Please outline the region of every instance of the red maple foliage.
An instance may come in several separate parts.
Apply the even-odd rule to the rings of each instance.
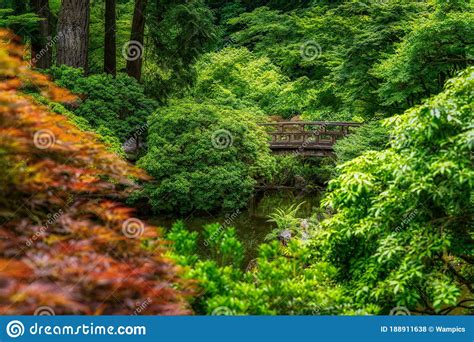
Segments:
[[[117,203],[133,184],[130,179],[144,179],[145,175],[100,144],[96,135],[82,131],[66,118],[51,112],[25,94],[24,90],[33,88],[52,101],[73,103],[77,99],[66,90],[58,88],[44,75],[31,70],[23,58],[23,49],[17,37],[6,31],[0,31],[0,166],[2,170],[0,180],[0,314],[33,314],[39,307],[47,306],[57,314],[189,314],[185,289],[189,286],[179,278],[179,270],[164,255],[167,243],[159,238],[158,230],[131,216],[133,211]],[[141,239],[152,236],[153,245],[143,249]]]

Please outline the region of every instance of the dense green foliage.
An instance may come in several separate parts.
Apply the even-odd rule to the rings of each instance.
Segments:
[[[99,73],[103,72],[104,44],[104,33],[105,29],[104,24],[104,17],[105,11],[104,0],[97,0],[91,2],[90,31],[94,34],[90,34],[89,62],[89,70],[93,73]],[[130,39],[130,29],[133,12],[134,1],[120,0],[117,3],[117,12],[116,10],[117,20],[116,24],[117,56],[117,70],[124,70],[127,61],[123,58],[123,48]]]
[[[49,71],[57,84],[80,94],[81,101],[64,106],[48,99],[31,86],[25,85],[18,91],[32,93],[35,100],[69,119],[83,131],[94,131],[108,148],[123,154],[122,144],[132,141],[141,150],[132,157],[151,177],[128,199],[146,201],[155,213],[177,216],[231,213],[232,221],[257,193],[256,188],[293,188],[291,205],[275,208],[269,218],[274,227],[251,260],[232,223],[203,225],[201,232],[189,232],[180,220],[166,235],[175,244],[170,256],[184,267],[184,276],[195,281],[200,293],[190,301],[198,314],[256,314],[388,314],[393,307],[403,306],[411,311],[432,314],[466,313],[472,310],[474,277],[472,216],[474,79],[474,3],[469,0],[388,0],[384,1],[280,0],[163,0],[149,1],[143,16],[145,23],[140,82],[124,73],[127,63],[123,48],[129,43],[135,0],[117,0],[116,50],[118,75],[104,75],[105,0],[91,1],[88,54],[89,73],[85,77],[81,70],[55,64]],[[354,121],[364,124],[335,144],[333,157],[305,157],[300,153],[274,156],[268,148],[269,136],[259,123],[282,120]],[[0,6],[0,24],[18,32],[26,42],[35,42],[42,31],[32,3],[7,0]],[[318,189],[327,189],[321,206],[305,219],[298,214],[299,204],[308,199],[319,200]],[[55,35],[61,0],[51,0],[51,33]],[[149,240],[143,246],[153,246],[155,241]]]
[[[315,238],[312,247],[315,259],[328,261],[338,269],[338,280],[349,286],[352,293],[360,303],[378,303],[386,307],[401,305],[414,309],[423,303],[427,312],[438,312],[447,306],[456,306],[465,290],[472,291],[473,276],[472,259],[473,234],[472,227],[472,201],[474,173],[472,167],[474,95],[474,68],[464,71],[462,76],[448,82],[447,90],[418,107],[408,110],[405,114],[391,118],[387,122],[391,127],[391,147],[381,152],[369,152],[342,165],[340,176],[330,182],[329,193],[323,204],[336,213],[322,223],[322,229]]]
[[[397,47],[397,51],[385,59],[374,69],[374,74],[384,80],[378,91],[384,101],[384,105],[407,108],[419,103],[422,99],[439,92],[443,89],[445,81],[474,62],[474,12],[467,10],[467,4],[462,1],[455,1],[459,6],[445,6],[439,5],[436,12],[432,14],[426,19],[418,20],[412,31],[408,33]]]
[[[97,130],[108,130],[112,132],[114,136],[124,142],[133,136],[136,131],[146,124],[147,117],[154,111],[157,105],[156,101],[146,97],[142,86],[134,79],[124,74],[118,74],[115,78],[106,74],[97,74],[86,77],[82,77],[82,70],[62,66],[60,67],[54,67],[49,71],[58,85],[65,87],[78,94],[82,94],[83,100],[78,107],[74,111],[76,115],[83,117],[88,120],[89,124]]]
[[[52,101],[44,97],[39,94],[31,94],[36,101],[47,106],[51,112],[62,115],[68,118],[70,122],[76,125],[81,131],[88,132],[92,132],[96,133],[99,140],[110,150],[116,153],[121,156],[124,156],[124,152],[122,147],[122,143],[116,135],[106,126],[102,126],[94,128],[89,123],[85,118],[77,115],[60,103]]]
[[[208,8],[203,0],[179,0],[173,1],[160,0],[149,2],[149,14],[148,27],[150,42],[146,47],[151,57],[146,62],[145,67],[149,72],[144,75],[147,92],[161,98],[165,98],[171,94],[179,93],[190,84],[195,74],[192,66],[199,56],[211,48],[217,37],[217,32],[212,11]]]
[[[303,112],[310,118],[351,119],[355,114],[370,118],[380,112],[385,114],[400,111],[399,101],[405,100],[403,95],[414,95],[407,100],[412,105],[422,98],[441,91],[444,80],[454,75],[456,71],[472,63],[472,29],[474,25],[472,10],[467,1],[459,1],[463,6],[443,6],[443,0],[438,3],[399,0],[383,2],[344,2],[335,6],[326,6],[320,3],[305,11],[281,12],[263,7],[228,21],[235,26],[233,37],[238,44],[248,47],[257,54],[267,56],[292,79],[306,84],[305,91],[300,92],[300,96],[309,98]],[[428,63],[443,60],[444,67],[435,62],[426,70],[419,69]],[[426,84],[423,90],[422,96],[417,95]],[[410,89],[404,86],[409,81]],[[429,14],[435,7],[437,11]],[[442,48],[436,44],[441,41]]]
[[[25,35],[35,31],[38,24],[39,18],[35,14],[31,13],[15,13],[14,9],[8,8],[4,9],[0,7],[0,27],[6,27],[15,30],[18,34]]]

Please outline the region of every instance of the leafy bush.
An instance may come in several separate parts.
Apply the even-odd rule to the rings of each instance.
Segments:
[[[258,117],[254,112],[229,108],[208,103],[197,103],[191,99],[173,100],[169,106],[161,108],[149,118],[149,148],[147,154],[139,161],[139,165],[155,178],[156,182],[146,185],[145,193],[153,207],[157,211],[179,212],[184,213],[196,210],[200,211],[222,209],[232,209],[244,207],[252,194],[256,178],[270,176],[274,168],[274,162],[267,145],[267,137],[262,128],[257,125]]]
[[[299,210],[303,203],[297,204],[299,205],[293,204],[285,209],[280,208],[276,208],[273,213],[269,215],[269,222],[275,223],[277,227],[270,233],[265,237],[265,240],[270,241],[280,237],[283,232],[287,232],[290,234],[288,236],[283,238],[288,240],[303,233],[300,225],[301,221],[297,216]]]
[[[148,117],[157,107],[157,103],[144,95],[143,88],[135,79],[120,73],[114,78],[110,75],[104,74],[100,74],[83,77],[81,70],[68,67],[63,65],[63,66],[51,68],[50,72],[54,79],[58,85],[70,89],[72,92],[83,95],[84,99],[78,108],[74,109],[74,113],[79,116],[86,118],[91,126],[97,129],[103,129],[107,128],[111,130],[115,136],[123,142],[130,138],[145,125]]]
[[[472,1],[420,1],[398,0],[381,2],[364,0],[360,1],[331,1],[315,3],[306,10],[284,12],[261,7],[229,20],[234,32],[232,37],[236,45],[248,48],[257,56],[269,58],[292,82],[305,84],[298,93],[305,104],[299,112],[312,119],[349,120],[355,115],[370,119],[383,114],[385,118],[394,113],[399,113],[428,97],[441,91],[447,79],[473,63],[472,56],[473,37]]]
[[[132,210],[104,198],[126,198],[130,184],[128,177],[145,178],[144,174],[104,148],[97,140],[97,136],[80,130],[65,117],[52,112],[21,91],[32,84],[39,89],[41,94],[53,102],[72,102],[77,99],[68,92],[53,85],[44,75],[31,71],[23,60],[24,47],[17,45],[16,37],[0,30],[0,152],[0,167],[5,171],[0,174],[0,301],[0,313],[12,315],[33,314],[38,307],[48,305],[57,314],[133,314],[137,309],[135,299],[151,299],[140,311],[149,314],[187,314],[189,310],[183,293],[174,287],[187,285],[178,278],[175,266],[163,257],[164,242],[158,239],[157,229],[131,217]],[[152,252],[142,249],[140,237],[155,238]],[[126,232],[138,239],[127,238]]]
[[[458,306],[465,307],[470,303],[464,301],[472,297],[473,270],[472,255],[472,196],[474,173],[472,168],[474,95],[474,68],[469,68],[460,77],[450,80],[446,90],[420,106],[408,110],[405,114],[388,119],[392,135],[390,148],[379,152],[371,151],[340,166],[341,175],[330,183],[330,191],[324,201],[325,208],[336,213],[322,223],[322,229],[314,241],[313,252],[317,261],[329,262],[337,268],[339,282],[347,285],[355,299],[360,303],[375,303],[384,308],[386,313],[393,306],[404,306],[415,311],[422,309],[426,313],[449,313]]]
[[[85,132],[92,132],[97,134],[98,140],[104,144],[108,149],[123,157],[125,156],[123,150],[121,141],[115,135],[111,130],[106,127],[102,126],[98,128],[94,129],[84,117],[78,116],[66,108],[63,104],[51,101],[47,98],[38,94],[30,94],[38,103],[48,106],[50,111],[67,117],[69,121],[77,126],[81,130]]]
[[[327,183],[331,177],[332,172],[334,168],[334,157],[303,157],[297,154],[277,155],[275,156],[277,168],[271,181],[271,185],[281,185],[294,186],[297,190],[309,192],[316,190],[323,184]]]

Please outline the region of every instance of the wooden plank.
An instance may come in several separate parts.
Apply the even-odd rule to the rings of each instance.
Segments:
[[[299,122],[286,122],[264,123],[259,123],[260,126],[289,126],[304,125],[325,126],[341,126],[358,127],[362,125],[361,123],[349,122],[335,122],[313,121],[301,121]]]
[[[337,136],[344,137],[345,135],[340,132],[329,131],[323,132],[315,132],[307,131],[305,132],[269,132],[268,134],[272,136],[285,136],[298,135],[315,136],[320,135]]]
[[[309,150],[314,149],[329,150],[333,150],[333,149],[332,145],[326,144],[328,145],[313,145],[303,146],[295,144],[280,144],[276,145],[271,145],[270,148],[273,149],[290,149],[294,150],[299,148],[303,149],[307,149]]]

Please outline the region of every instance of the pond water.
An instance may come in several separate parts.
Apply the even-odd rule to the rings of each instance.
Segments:
[[[310,217],[312,213],[319,205],[321,194],[318,192],[313,192],[309,194],[296,194],[290,191],[287,190],[283,191],[271,191],[258,195],[246,209],[223,215],[201,215],[197,216],[192,214],[186,217],[176,218],[154,216],[150,221],[154,225],[169,229],[173,223],[180,219],[184,220],[187,229],[198,232],[202,231],[203,226],[212,223],[219,223],[225,227],[235,227],[238,235],[245,248],[245,258],[244,265],[257,256],[257,249],[260,244],[265,241],[265,237],[276,227],[274,223],[268,222],[268,217],[275,209],[288,207],[293,204],[303,203],[298,213],[298,217],[305,218]],[[199,253],[203,256],[208,256],[207,248],[204,243],[204,240],[200,233],[199,248]]]

